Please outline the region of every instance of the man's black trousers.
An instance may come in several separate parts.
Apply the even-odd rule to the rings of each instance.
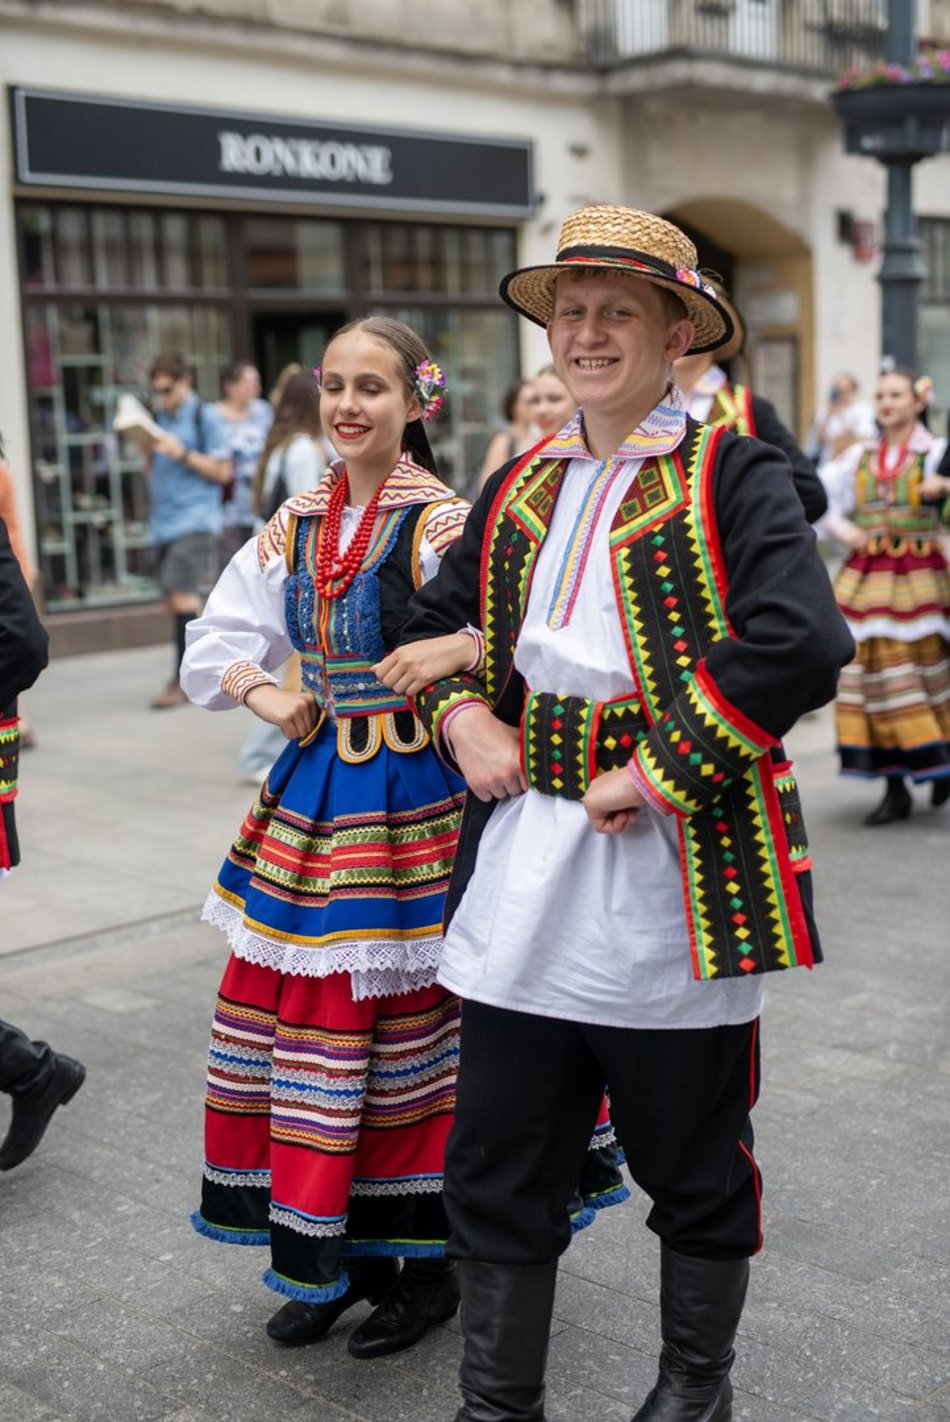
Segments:
[[[747,1257],[759,1249],[761,1177],[754,1160],[750,1112],[759,1091],[758,1022],[705,1029],[647,1030],[603,1027],[515,1012],[466,1000],[463,1006],[457,1108],[447,1151],[445,1201],[453,1232],[447,1252],[455,1258],[516,1265],[547,1263],[565,1250],[571,1238],[568,1212],[605,1088],[609,1091],[611,1116],[633,1178],[654,1203],[646,1222],[674,1252],[720,1261]]]

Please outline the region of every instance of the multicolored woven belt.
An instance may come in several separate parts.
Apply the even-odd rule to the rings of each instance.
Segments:
[[[541,793],[576,800],[581,799],[597,774],[626,766],[639,740],[647,733],[648,726],[638,697],[604,701],[540,692],[528,692],[521,721],[522,766],[529,786]]]

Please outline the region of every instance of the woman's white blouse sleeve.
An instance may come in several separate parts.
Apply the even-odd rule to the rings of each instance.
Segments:
[[[860,444],[855,444],[850,446],[836,458],[820,466],[818,472],[828,497],[828,510],[824,520],[824,526],[833,537],[840,537],[855,506],[855,482],[858,466],[867,446]]]
[[[186,626],[186,650],[181,671],[181,685],[191,701],[210,710],[229,709],[243,701],[248,689],[263,683],[277,684],[271,674],[288,660],[294,650],[287,634],[284,611],[284,588],[289,573],[283,556],[274,551],[262,568],[259,556],[259,539],[253,537],[236,553],[215,585],[202,614]]]
[[[460,536],[470,508],[468,502],[458,497],[432,506],[428,512],[424,529],[418,546],[419,572],[422,584],[428,582],[437,572],[442,557],[454,541]]]

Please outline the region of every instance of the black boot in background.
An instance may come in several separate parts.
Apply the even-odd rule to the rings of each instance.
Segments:
[[[462,1303],[462,1323],[465,1345],[459,1378],[464,1403],[454,1422],[544,1422],[544,1380],[557,1271],[557,1259],[547,1264],[511,1266],[465,1261],[458,1264]]]
[[[909,819],[913,804],[911,795],[905,784],[902,776],[887,776],[884,797],[877,807],[866,818],[864,822],[866,826],[876,826]]]
[[[732,1389],[729,1374],[734,1358],[733,1343],[746,1296],[749,1273],[748,1258],[735,1261],[710,1261],[677,1254],[663,1245],[661,1257],[661,1315],[663,1340],[657,1382],[632,1422],[733,1422]]]

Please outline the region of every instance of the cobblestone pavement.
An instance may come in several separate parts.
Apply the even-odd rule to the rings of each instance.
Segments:
[[[190,1231],[199,1167],[203,1065],[210,1006],[225,952],[217,935],[195,921],[204,890],[250,795],[235,767],[246,718],[142,709],[164,678],[165,652],[141,651],[57,662],[29,698],[41,745],[23,760],[21,811],[25,864],[0,890],[0,1012],[88,1064],[86,1088],[57,1117],[36,1156],[0,1180],[0,1422],[274,1422],[275,1416],[337,1422],[448,1422],[456,1407],[457,1325],[436,1329],[414,1350],[394,1359],[358,1364],[345,1353],[345,1324],[318,1347],[279,1352],[262,1331],[278,1300],[260,1284],[261,1252],[215,1246]],[[735,1371],[738,1422],[950,1422],[950,810],[932,812],[921,792],[909,824],[874,830],[859,827],[874,788],[836,780],[827,714],[805,720],[792,737],[818,866],[819,910],[829,962],[818,973],[794,972],[770,983],[764,1024],[764,1092],[756,1114],[757,1152],[765,1174],[766,1248],[756,1261]],[[550,1422],[627,1422],[653,1379],[658,1338],[657,1244],[644,1227],[645,1201],[638,1197],[601,1217],[563,1259],[550,1364]]]

